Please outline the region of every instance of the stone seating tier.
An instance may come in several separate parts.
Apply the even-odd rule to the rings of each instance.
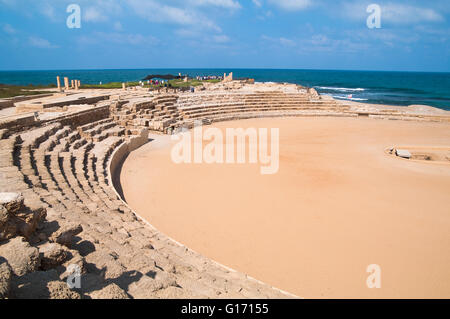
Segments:
[[[25,198],[25,204],[35,208],[42,207],[46,209],[47,219],[26,239],[33,248],[41,249],[52,242],[55,235],[68,227],[73,231],[70,241],[65,243],[70,258],[59,261],[53,273],[58,281],[67,278],[67,264],[74,263],[80,265],[86,285],[75,293],[87,297],[179,298],[184,297],[273,298],[290,296],[240,273],[227,269],[171,240],[143,221],[127,206],[113,187],[115,169],[128,153],[147,141],[148,129],[170,134],[183,127],[192,128],[196,119],[205,124],[222,121],[263,117],[298,116],[368,116],[374,118],[437,121],[450,122],[449,116],[410,114],[396,110],[374,111],[365,113],[324,98],[313,99],[308,95],[300,93],[265,92],[219,92],[143,95],[126,91],[113,97],[108,101],[102,100],[90,110],[63,116],[59,119],[41,123],[41,127],[25,126],[20,132],[20,123],[2,128],[0,139],[0,192],[20,192]],[[12,277],[12,289],[15,296],[23,296],[24,291],[19,288],[28,277]],[[40,276],[50,270],[41,267],[38,272],[31,272],[26,276]],[[8,244],[0,241],[0,248]]]
[[[67,262],[81,265],[86,286],[77,292],[86,297],[105,296],[100,293],[107,287],[113,287],[119,297],[152,298],[213,297],[237,298],[254,297],[285,297],[281,292],[238,273],[232,272],[177,244],[139,220],[115,192],[110,182],[109,163],[114,152],[129,143],[136,135],[114,134],[125,129],[111,124],[113,120],[107,119],[72,129],[60,124],[54,124],[0,140],[1,159],[0,172],[5,179],[0,179],[0,191],[20,191],[29,201],[34,200],[47,209],[47,219],[43,226],[42,231],[51,225],[79,224],[82,231],[72,240],[71,247],[73,258]],[[43,231],[31,244],[40,247],[48,241]],[[58,280],[65,280],[67,264],[56,267]],[[91,140],[92,132],[97,136],[108,135],[102,140]],[[20,296],[19,285],[12,284],[14,293]],[[134,130],[129,133],[139,133]]]

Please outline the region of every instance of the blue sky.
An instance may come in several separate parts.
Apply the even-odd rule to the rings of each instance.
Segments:
[[[0,70],[131,68],[283,68],[424,71],[450,72],[450,0],[419,1],[309,0],[70,0],[0,0]],[[367,14],[366,9],[371,2],[381,6],[381,29],[369,29],[366,24]],[[77,3],[81,9],[81,29],[69,29],[66,25],[68,4]]]

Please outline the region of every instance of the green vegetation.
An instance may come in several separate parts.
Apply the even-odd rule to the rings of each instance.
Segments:
[[[45,86],[41,85],[36,85],[20,86],[12,85],[0,84],[0,98],[8,98],[18,96],[43,94],[44,93],[49,93],[49,91],[41,90],[42,89],[53,88],[57,86],[55,85],[49,85]]]
[[[50,92],[44,90],[50,88],[54,88],[57,86],[55,84],[45,85],[35,85],[21,86],[0,84],[0,98],[6,98],[25,95],[34,95],[46,93]],[[194,79],[190,79],[186,82],[181,79],[173,79],[175,80],[170,80],[164,84],[154,85],[148,85],[146,80],[144,87],[149,88],[156,88],[160,87],[167,86],[175,88],[184,88],[195,87],[203,84],[204,83],[217,83],[221,80],[209,80],[201,81]],[[109,82],[111,83],[99,84],[82,84],[81,87],[83,89],[117,89],[122,88],[122,82]],[[128,87],[135,86],[140,86],[139,81],[134,81],[130,82],[126,82]]]
[[[185,80],[180,80],[176,79],[178,80],[170,80],[169,83],[173,87],[179,88],[184,87],[193,87],[201,85],[204,83],[217,83],[221,81],[219,80],[210,80],[200,81],[195,79],[191,79],[186,82],[183,81]]]

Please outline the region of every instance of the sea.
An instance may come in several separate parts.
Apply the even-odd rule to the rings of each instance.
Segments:
[[[235,78],[253,78],[258,82],[287,82],[315,88],[319,93],[329,95],[337,99],[348,100],[365,103],[407,106],[420,104],[433,106],[450,111],[450,73],[404,72],[363,71],[321,70],[269,69],[109,69],[105,70],[76,70],[22,71],[0,71],[0,84],[32,85],[56,83],[56,76],[66,76],[72,79],[79,79],[82,83],[91,84],[118,82],[139,81],[151,74],[169,74],[176,75],[180,74],[192,76],[222,75],[226,73],[233,72]]]

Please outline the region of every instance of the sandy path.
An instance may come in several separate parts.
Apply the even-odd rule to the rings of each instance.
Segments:
[[[215,127],[280,127],[280,169],[276,175],[260,175],[259,164],[173,164],[170,158],[170,139],[162,137],[133,152],[124,163],[121,178],[125,198],[132,207],[161,231],[191,248],[215,260],[280,288],[305,297],[388,297],[450,297],[450,165],[421,163],[393,158],[384,153],[385,148],[396,145],[450,146],[450,124],[334,118],[292,118],[288,119],[262,119],[220,123]],[[370,264],[380,264],[382,289],[368,289],[366,267]]]

